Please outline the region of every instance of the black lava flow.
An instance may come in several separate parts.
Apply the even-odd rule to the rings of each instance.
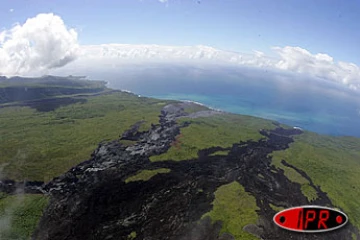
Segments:
[[[90,159],[71,169],[66,173],[42,187],[42,191],[50,195],[50,204],[46,209],[34,234],[33,239],[69,240],[82,239],[94,240],[111,239],[127,239],[136,232],[136,239],[156,240],[163,239],[195,240],[235,239],[230,233],[219,234],[223,223],[219,221],[213,222],[208,218],[200,218],[206,213],[212,210],[215,193],[218,187],[235,181],[239,183],[256,199],[258,222],[244,229],[262,239],[351,239],[352,232],[360,237],[359,233],[350,223],[338,230],[326,233],[316,234],[290,232],[276,226],[272,219],[276,212],[271,208],[270,204],[284,208],[309,204],[334,206],[327,195],[319,187],[314,185],[309,176],[303,171],[283,161],[284,165],[292,168],[308,180],[317,193],[318,198],[311,202],[302,194],[300,184],[291,181],[284,175],[284,171],[274,166],[270,155],[273,151],[286,150],[293,141],[292,135],[301,134],[301,130],[278,128],[274,130],[259,130],[264,137],[258,141],[244,141],[232,144],[229,148],[215,147],[199,150],[197,158],[180,161],[171,161],[151,162],[148,157],[166,152],[182,127],[186,127],[189,123],[179,126],[175,121],[177,117],[185,115],[181,107],[174,104],[164,107],[160,117],[160,124],[154,126],[147,132],[138,132],[139,122],[122,135],[122,139],[137,140],[134,146],[124,146],[117,140],[99,145]],[[142,170],[154,170],[159,168],[166,168],[172,170],[168,173],[158,174],[146,181],[125,182],[126,179]],[[226,156],[212,155],[217,151],[229,151]]]

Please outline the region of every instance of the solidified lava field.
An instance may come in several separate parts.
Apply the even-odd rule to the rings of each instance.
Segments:
[[[229,148],[213,147],[200,150],[197,158],[184,161],[171,161],[151,162],[148,157],[166,152],[175,138],[187,124],[179,125],[175,120],[184,114],[178,106],[168,105],[162,110],[159,123],[146,132],[138,132],[139,122],[122,135],[121,139],[135,141],[135,145],[127,146],[120,143],[119,139],[99,145],[90,159],[76,166],[43,187],[43,191],[51,195],[51,200],[34,234],[33,239],[69,240],[82,239],[127,239],[132,232],[136,232],[136,239],[164,239],[229,240],[235,238],[230,234],[220,234],[222,223],[218,221],[213,223],[208,218],[200,219],[203,215],[211,210],[217,188],[221,186],[235,181],[241,184],[249,194],[255,197],[258,208],[257,214],[259,220],[252,233],[262,239],[351,239],[351,234],[357,231],[351,224],[334,232],[318,234],[307,234],[290,232],[279,228],[273,223],[272,219],[276,212],[269,205],[288,207],[310,204],[301,191],[300,184],[292,182],[285,176],[283,170],[273,167],[270,155],[273,151],[286,150],[293,141],[292,135],[301,134],[301,130],[278,128],[274,130],[259,130],[264,137],[258,141],[246,141],[234,143]],[[314,185],[307,174],[283,160],[283,164],[292,168],[308,180],[319,196],[311,204],[318,205],[332,206],[332,202],[320,188]],[[161,168],[171,169],[168,173],[158,174],[146,181],[125,182],[130,177],[142,170],[152,170]],[[227,155],[211,155],[217,151],[228,151]]]

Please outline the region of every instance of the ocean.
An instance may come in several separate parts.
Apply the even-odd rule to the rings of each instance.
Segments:
[[[338,136],[351,136],[360,137],[359,124],[355,119],[360,117],[353,114],[353,119],[350,117],[345,115],[343,110],[341,115],[337,115],[329,114],[329,111],[322,109],[316,110],[316,106],[313,106],[314,110],[312,111],[305,111],[301,107],[297,108],[290,108],[286,106],[278,104],[274,105],[264,103],[258,99],[252,101],[234,96],[215,95],[183,94],[174,93],[172,94],[153,95],[151,94],[146,96],[162,99],[187,100],[196,101],[210,107],[224,111],[246,115],[254,116],[277,121],[288,125],[323,134]]]
[[[190,69],[173,67],[175,68],[158,69],[154,68],[147,71],[133,72],[129,75],[124,74],[119,77],[110,79],[110,87],[129,90],[139,95],[163,99],[188,100],[202,103],[210,107],[229,112],[260,117],[277,121],[288,125],[323,134],[338,136],[351,136],[360,137],[360,96],[359,92],[352,91],[338,84],[319,79],[315,80],[305,77],[299,78],[294,75],[264,72],[258,72],[247,69],[243,70],[225,69],[196,68]]]

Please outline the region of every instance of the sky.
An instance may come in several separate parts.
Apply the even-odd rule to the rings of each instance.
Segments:
[[[85,44],[123,43],[136,44],[150,43],[170,45],[190,45],[203,44],[227,50],[246,52],[257,50],[267,52],[271,46],[298,46],[313,52],[326,53],[339,60],[353,62],[360,65],[360,33],[359,29],[360,17],[360,1],[354,0],[318,0],[314,1],[282,0],[271,1],[267,0],[203,0],[199,1],[191,0],[169,0],[163,3],[156,0],[117,0],[105,1],[41,0],[1,0],[0,29],[11,27],[16,22],[22,23],[28,18],[33,17],[39,13],[47,13],[51,12],[61,16],[68,26],[79,30],[79,43]]]
[[[306,0],[302,1],[294,0],[251,0],[245,1],[237,0],[102,0],[75,1],[71,0],[17,0],[1,0],[0,43],[0,74],[23,74],[33,69],[45,69],[62,67],[79,57],[78,48],[82,46],[116,43],[123,44],[154,44],[176,46],[206,45],[223,50],[244,53],[253,53],[256,61],[264,55],[268,58],[277,57],[279,61],[269,64],[278,69],[310,73],[314,75],[331,79],[357,88],[360,83],[360,32],[358,28],[360,21],[360,0]],[[348,82],[356,82],[355,85]]]

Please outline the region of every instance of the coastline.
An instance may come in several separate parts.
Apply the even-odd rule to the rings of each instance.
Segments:
[[[177,100],[185,103],[190,103],[202,106],[208,108],[213,111],[227,113],[231,113],[226,111],[225,111],[218,108],[215,108],[207,105],[203,103],[191,100],[186,99],[184,100]],[[168,99],[171,100],[175,100],[173,99]]]
[[[174,94],[146,94],[142,96],[159,99],[179,101],[184,103],[188,102],[209,108],[209,110],[224,113],[233,114],[237,114],[260,118],[278,122],[289,126],[290,127],[298,127],[305,131],[310,131],[319,134],[340,137],[350,136],[360,138],[360,131],[358,130],[354,131],[354,123],[353,119],[350,119],[343,121],[334,118],[328,114],[322,115],[310,112],[305,115],[300,112],[296,112],[296,108],[286,111],[276,106],[273,108],[260,108],[255,100],[252,102],[243,102],[243,98],[237,98],[237,96],[228,96],[223,99],[218,96],[211,96],[205,95],[172,93]],[[212,105],[221,106],[219,107],[212,107]]]

